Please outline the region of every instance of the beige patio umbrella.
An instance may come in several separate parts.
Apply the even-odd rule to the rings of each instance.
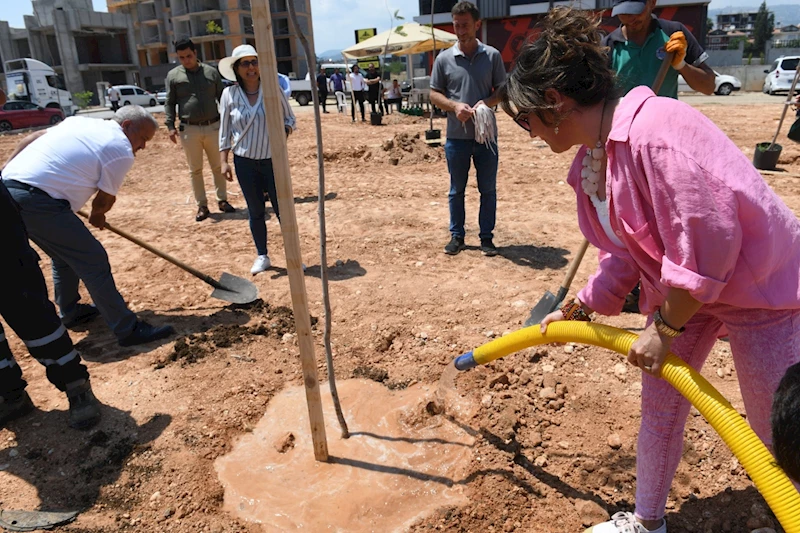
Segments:
[[[457,38],[454,34],[412,22],[403,24],[399,32],[395,31],[395,28],[385,31],[346,49],[342,52],[347,58],[354,59],[373,56],[381,56],[389,54],[400,56],[433,51],[433,35],[435,31],[436,50],[446,49],[452,46],[457,42]]]

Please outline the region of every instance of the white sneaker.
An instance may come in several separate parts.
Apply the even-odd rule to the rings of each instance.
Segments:
[[[271,262],[268,255],[259,255],[254,262],[251,268],[251,274],[255,275],[256,274],[267,270],[271,266]]]
[[[584,533],[667,533],[666,520],[662,521],[662,525],[655,530],[648,530],[637,521],[633,513],[627,512],[617,512],[611,518],[611,520],[591,527],[585,530]]]

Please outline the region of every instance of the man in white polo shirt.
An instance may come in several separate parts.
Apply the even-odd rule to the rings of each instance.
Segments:
[[[30,239],[52,258],[55,299],[65,326],[69,328],[88,321],[100,313],[122,346],[132,346],[167,337],[175,332],[171,326],[154,326],[137,319],[116,288],[105,249],[75,214],[94,194],[89,221],[95,228],[104,229],[106,213],[113,207],[118,191],[134,160],[134,154],[145,147],[155,134],[158,125],[154,118],[140,106],[125,106],[119,110],[111,121],[72,116],[54,127],[29,135],[19,144],[2,170],[3,183],[17,202]],[[82,279],[96,307],[80,303],[78,288]]]

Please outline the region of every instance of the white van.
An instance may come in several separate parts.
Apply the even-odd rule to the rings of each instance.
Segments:
[[[5,61],[4,66],[6,77],[6,87],[9,100],[19,100],[28,101],[44,108],[57,108],[62,110],[65,116],[71,116],[75,110],[70,92],[65,87],[63,81],[50,66],[40,61],[28,58],[21,58]]]
[[[145,107],[153,107],[158,105],[157,96],[137,86],[133,85],[117,85],[113,87],[119,91],[120,95],[119,106],[138,105]],[[108,97],[108,91],[106,94],[106,107],[111,107],[111,103]]]
[[[291,79],[290,83],[291,89],[291,96],[302,106],[308,105],[312,99],[311,92],[311,74],[309,71],[304,80]],[[350,83],[347,74],[352,65],[333,63],[326,63],[321,65],[317,65],[317,68],[324,65],[326,76],[329,80],[334,71],[337,67],[340,73],[345,76],[346,95],[350,93]],[[329,92],[329,98],[335,98],[334,94]],[[313,75],[315,80],[318,72]]]

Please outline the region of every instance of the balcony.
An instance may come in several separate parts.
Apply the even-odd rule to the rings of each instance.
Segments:
[[[175,0],[172,5],[172,18],[187,16],[187,15],[205,13],[209,12],[222,11],[221,0]]]
[[[138,4],[137,9],[138,21],[141,22],[157,21],[158,19],[154,3],[149,3],[145,4]]]
[[[137,4],[138,0],[107,0],[107,8],[116,8],[125,6],[133,4]]]

